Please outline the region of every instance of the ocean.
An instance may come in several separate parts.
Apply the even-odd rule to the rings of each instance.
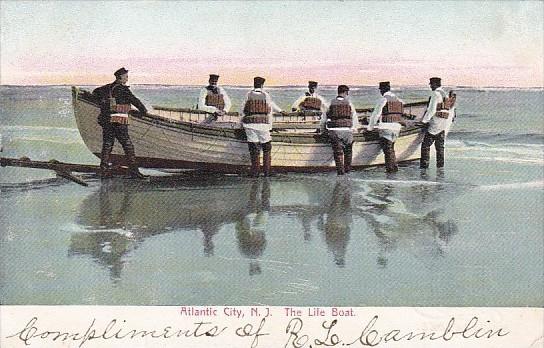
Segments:
[[[396,175],[386,176],[383,167],[369,168],[339,179],[334,173],[312,174],[281,174],[267,180],[253,180],[235,175],[163,176],[146,182],[119,178],[103,182],[94,176],[85,176],[88,187],[79,186],[44,170],[2,167],[0,171],[1,304],[182,305],[417,306],[544,306],[544,91],[540,88],[531,89],[458,87],[457,117],[446,143],[446,169],[437,173],[433,160],[430,171],[422,175],[416,162],[403,164]],[[74,122],[70,86],[0,86],[0,116],[1,156],[96,164],[100,162],[85,147]],[[190,107],[196,105],[199,87],[134,85],[131,90],[147,105]],[[268,88],[275,102],[286,110],[305,88],[288,86]],[[351,97],[356,107],[371,106],[379,96],[377,88],[363,86],[352,88]],[[419,87],[407,87],[394,92],[407,101],[427,98],[430,90]],[[247,87],[226,87],[237,111]],[[335,88],[324,86],[319,93],[332,99]]]

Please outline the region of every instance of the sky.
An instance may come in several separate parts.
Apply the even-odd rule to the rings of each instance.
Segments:
[[[441,76],[445,85],[477,86],[544,87],[544,2],[540,1],[419,1],[380,1],[279,1],[253,2],[239,1],[191,2],[169,1],[0,1],[0,84],[100,84],[110,82],[113,71],[125,66],[129,71],[130,83],[194,85],[205,84],[211,72],[221,75],[220,83],[228,85],[251,85],[253,76],[266,76],[268,85],[305,85],[308,80],[316,80],[323,84],[374,85],[383,80],[390,80],[393,85],[427,85],[429,76]]]

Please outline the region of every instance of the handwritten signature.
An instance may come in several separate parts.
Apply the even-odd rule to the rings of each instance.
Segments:
[[[304,348],[309,348],[321,346],[332,347],[340,345],[345,346],[368,346],[373,347],[390,342],[426,340],[433,341],[442,341],[446,342],[455,339],[465,339],[474,338],[479,339],[505,336],[509,334],[504,328],[494,329],[485,329],[478,325],[480,320],[478,317],[472,317],[461,330],[456,330],[456,321],[455,316],[451,318],[443,331],[435,332],[436,331],[427,332],[423,331],[417,332],[412,331],[408,332],[404,332],[400,329],[395,329],[381,332],[374,328],[379,318],[376,314],[366,325],[355,340],[342,340],[337,333],[334,332],[334,328],[338,324],[338,320],[327,321],[323,321],[321,327],[324,331],[324,338],[311,338],[309,335],[301,333],[304,325],[303,321],[299,318],[294,318],[289,321],[286,330],[288,337],[287,342],[283,347]]]
[[[317,335],[312,335],[305,333],[304,320],[299,317],[291,318],[280,335],[285,334],[283,348],[303,348],[345,346],[360,347],[375,347],[389,342],[410,341],[416,342],[429,341],[439,341],[446,342],[454,340],[499,338],[510,334],[503,328],[489,328],[490,321],[483,321],[474,315],[468,322],[459,324],[457,319],[453,317],[448,321],[443,330],[431,331],[409,331],[401,329],[379,330],[378,325],[379,315],[374,315],[361,329],[357,336],[347,337],[341,337],[338,330],[340,323],[339,319],[322,321]],[[38,317],[33,317],[27,323],[24,328],[6,338],[18,339],[28,346],[35,344],[42,347],[44,339],[57,342],[76,341],[80,348],[88,342],[95,340],[119,340],[154,339],[158,340],[173,339],[213,339],[231,332],[235,337],[252,339],[248,343],[250,348],[258,348],[268,335],[277,341],[277,337],[266,331],[267,318],[262,318],[258,323],[246,322],[239,326],[231,328],[208,322],[200,321],[193,323],[187,328],[176,328],[169,326],[154,330],[138,329],[131,328],[126,320],[112,319],[102,330],[95,317],[85,331],[77,332],[39,330],[38,325]],[[311,330],[313,334],[317,330]]]

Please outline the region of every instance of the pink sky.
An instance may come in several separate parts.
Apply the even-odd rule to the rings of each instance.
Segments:
[[[304,85],[309,78],[325,84],[375,85],[379,80],[390,80],[397,85],[426,85],[429,76],[441,76],[447,85],[542,87],[544,83],[543,58],[543,2],[537,2],[313,2],[199,2],[195,3],[175,2],[8,2],[1,6],[2,23],[0,56],[0,84],[99,84],[112,79],[112,72],[122,66],[130,70],[130,83],[181,84],[193,85],[205,83],[209,73],[219,73],[223,84],[250,85],[254,75],[266,76],[269,85]]]

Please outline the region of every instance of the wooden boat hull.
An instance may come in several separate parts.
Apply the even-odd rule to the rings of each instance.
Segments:
[[[243,130],[232,126],[221,128],[208,125],[185,122],[151,113],[145,116],[137,115],[130,115],[129,133],[135,147],[138,163],[140,167],[171,169],[197,169],[229,173],[238,173],[247,171],[250,164],[249,154]],[[335,166],[331,147],[325,135],[313,133],[299,133],[273,132],[272,165],[274,171],[309,172],[334,170]],[[100,158],[102,144],[102,130],[97,121],[100,109],[86,94],[74,86],[73,91],[73,107],[78,128],[84,142],[91,152]],[[374,131],[356,134],[353,149],[353,168],[384,165],[384,157],[379,144],[379,139]],[[414,160],[420,158],[420,147],[423,137],[423,133],[420,127],[412,127],[403,131],[395,144],[398,162]],[[122,147],[116,142],[112,154],[112,161],[123,164],[124,160]]]

